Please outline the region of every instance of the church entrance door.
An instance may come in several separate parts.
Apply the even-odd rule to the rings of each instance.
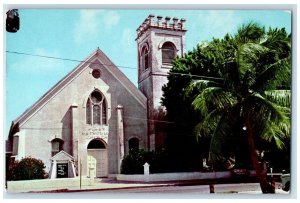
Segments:
[[[108,175],[108,164],[107,149],[105,144],[102,140],[98,139],[95,139],[89,142],[87,149],[87,166],[88,176],[91,177],[107,177]]]

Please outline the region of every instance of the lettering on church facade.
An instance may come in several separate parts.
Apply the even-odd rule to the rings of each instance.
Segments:
[[[84,130],[81,134],[87,139],[89,140],[99,138],[104,139],[102,140],[107,140],[108,138],[108,133],[109,135],[108,128],[109,127],[91,127],[93,128],[88,128]]]

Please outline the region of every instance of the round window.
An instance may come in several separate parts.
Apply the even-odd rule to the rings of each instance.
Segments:
[[[101,75],[100,70],[96,69],[95,68],[92,72],[93,77],[96,78],[100,78]]]

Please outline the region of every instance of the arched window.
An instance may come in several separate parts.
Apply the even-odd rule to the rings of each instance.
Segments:
[[[51,143],[51,148],[52,146],[51,153],[53,157],[55,155],[63,149],[63,145],[64,141],[62,139],[56,138],[52,140]]]
[[[107,123],[107,117],[106,102],[104,98],[100,92],[99,91],[96,91],[92,92],[87,101],[86,108],[86,123],[89,124],[93,124],[106,125]]]
[[[138,150],[139,148],[139,139],[137,138],[132,138],[128,141],[129,143],[129,151],[134,150]]]
[[[147,70],[149,67],[149,49],[147,45],[146,45],[142,48],[141,57],[141,65],[144,70]]]
[[[176,56],[175,48],[176,50],[176,48],[173,43],[169,42],[165,42],[162,47],[162,64],[165,65],[172,65],[172,62]]]
[[[87,149],[105,149],[106,147],[104,143],[99,139],[92,139],[94,140],[90,141],[87,147]]]

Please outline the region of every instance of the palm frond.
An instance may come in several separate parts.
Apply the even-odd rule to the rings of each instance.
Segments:
[[[198,140],[198,137],[211,137],[213,134],[215,130],[217,125],[220,118],[221,117],[219,112],[217,110],[213,110],[202,120],[195,126],[195,128],[194,132]]]
[[[253,90],[259,92],[263,92],[267,90],[274,90],[284,82],[289,81],[291,81],[291,59],[292,58],[288,57],[281,60],[279,60],[275,63],[268,66],[261,72],[257,73],[257,79],[255,83],[252,87]]]
[[[291,91],[289,90],[271,90],[269,91],[265,91],[265,97],[270,101],[278,105],[285,107],[290,107],[291,105]]]
[[[244,114],[248,114],[250,117],[254,118],[253,121],[258,118],[262,119],[269,120],[277,124],[290,119],[286,116],[289,112],[289,108],[282,107],[273,103],[269,101],[265,98],[258,94],[254,94],[246,98],[243,102],[243,112]],[[261,121],[257,121],[255,122],[259,122]]]
[[[265,140],[270,142],[274,140],[278,148],[282,149],[284,146],[284,140],[290,136],[290,120],[288,116],[289,112],[289,108],[283,107],[273,103],[269,101],[265,98],[258,94],[247,97],[243,103],[243,115],[249,115],[250,118],[253,125],[253,132],[255,132],[255,137],[259,137]]]
[[[232,106],[237,102],[235,97],[231,93],[224,90],[223,88],[219,87],[209,87],[205,89],[193,100],[192,104],[196,110],[200,110],[203,115],[207,115],[211,110],[216,109],[220,111],[230,108]]]
[[[230,134],[230,127],[227,121],[228,121],[228,116],[227,118],[226,114],[223,114],[219,120],[218,124],[212,137],[210,145],[209,156],[209,161],[213,163],[221,163],[226,161],[226,157],[224,153],[225,144],[226,140],[226,136]]]
[[[274,140],[276,145],[279,149],[281,149],[285,148],[285,144],[284,142],[288,137],[289,139],[289,131],[286,132],[285,130],[287,130],[288,129],[286,124],[282,123],[284,124],[278,126],[271,122],[268,122],[267,125],[266,125],[262,135],[262,139],[267,140],[265,141],[272,142],[270,141]],[[286,129],[284,130],[282,128],[282,127]]]
[[[235,37],[236,42],[240,44],[248,43],[249,42],[259,42],[265,35],[265,31],[264,27],[260,27],[258,24],[254,23],[249,23],[243,25],[239,28],[237,33]]]
[[[259,44],[251,43],[247,43],[240,46],[237,52],[237,62],[239,65],[239,71],[241,79],[243,79],[246,73],[249,72],[255,73],[256,72],[255,69],[258,61],[259,61],[261,54],[268,51],[269,50],[265,47]]]
[[[209,80],[199,79],[201,80],[196,80],[192,81],[186,89],[185,88],[186,95],[189,95],[196,91],[198,93],[202,91],[206,88],[209,87],[216,87],[220,86],[220,84],[214,81],[210,80]]]
[[[262,44],[272,50],[276,51],[277,52],[280,59],[284,58],[290,55],[291,45],[291,40],[284,28],[278,29],[279,28],[272,29],[271,27],[267,33],[267,38]]]
[[[210,160],[215,163],[223,160],[223,161],[227,159],[227,154],[229,157],[230,153],[228,150],[228,143],[232,143],[227,141],[233,136],[238,136],[234,133],[239,133],[232,129],[236,129],[240,126],[240,122],[241,116],[240,118],[241,105],[237,104],[223,113],[220,118],[215,129],[211,140],[210,149]]]

